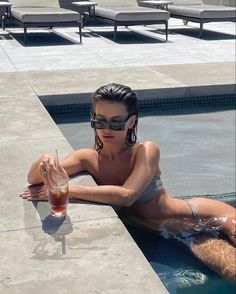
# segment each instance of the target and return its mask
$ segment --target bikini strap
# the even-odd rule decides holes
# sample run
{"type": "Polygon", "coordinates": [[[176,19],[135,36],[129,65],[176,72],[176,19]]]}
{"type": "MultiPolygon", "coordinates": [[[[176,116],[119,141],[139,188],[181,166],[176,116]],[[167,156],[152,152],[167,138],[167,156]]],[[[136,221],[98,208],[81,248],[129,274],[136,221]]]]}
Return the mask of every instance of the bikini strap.
{"type": "Polygon", "coordinates": [[[194,203],[190,200],[185,200],[190,208],[192,212],[192,214],[194,218],[197,222],[198,225],[202,227],[203,225],[204,227],[204,224],[197,211],[197,209],[194,203]]]}

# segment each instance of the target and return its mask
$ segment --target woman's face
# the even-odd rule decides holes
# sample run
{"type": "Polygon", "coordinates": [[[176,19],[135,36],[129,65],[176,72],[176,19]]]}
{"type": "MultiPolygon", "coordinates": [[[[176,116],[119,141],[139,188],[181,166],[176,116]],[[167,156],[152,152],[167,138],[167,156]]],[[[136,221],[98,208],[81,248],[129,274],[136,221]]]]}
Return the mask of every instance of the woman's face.
{"type": "MultiPolygon", "coordinates": [[[[113,103],[106,101],[98,101],[95,105],[95,118],[97,121],[114,122],[122,122],[126,121],[129,115],[126,108],[123,104],[115,102],[113,103]]],[[[126,129],[117,131],[118,130],[111,130],[111,129],[107,127],[103,129],[96,129],[97,134],[104,145],[109,143],[111,144],[124,143],[126,138],[127,130],[133,126],[135,122],[136,118],[135,114],[128,119],[128,120],[125,126],[125,128],[126,129]]]]}

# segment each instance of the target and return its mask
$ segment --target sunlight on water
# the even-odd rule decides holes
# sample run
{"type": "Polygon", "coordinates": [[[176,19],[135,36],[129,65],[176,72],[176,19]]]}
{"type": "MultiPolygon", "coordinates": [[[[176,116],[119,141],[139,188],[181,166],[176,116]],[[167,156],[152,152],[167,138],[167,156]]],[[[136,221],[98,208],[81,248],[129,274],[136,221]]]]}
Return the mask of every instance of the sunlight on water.
{"type": "Polygon", "coordinates": [[[170,274],[168,273],[164,273],[160,275],[159,276],[165,285],[169,288],[188,288],[195,285],[201,285],[207,282],[207,276],[201,272],[190,268],[187,268],[183,269],[179,269],[175,271],[176,272],[170,274]]]}

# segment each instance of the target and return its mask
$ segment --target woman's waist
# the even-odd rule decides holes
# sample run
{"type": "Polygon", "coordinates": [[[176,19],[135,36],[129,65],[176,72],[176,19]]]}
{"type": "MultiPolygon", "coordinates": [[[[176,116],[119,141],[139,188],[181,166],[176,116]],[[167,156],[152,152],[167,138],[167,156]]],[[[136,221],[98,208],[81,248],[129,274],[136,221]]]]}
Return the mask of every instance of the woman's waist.
{"type": "Polygon", "coordinates": [[[163,189],[155,193],[154,197],[149,201],[144,203],[137,202],[137,201],[129,208],[127,208],[131,213],[139,217],[149,218],[152,217],[157,217],[159,214],[159,210],[160,204],[162,201],[167,195],[165,190],[163,187],[163,189]]]}

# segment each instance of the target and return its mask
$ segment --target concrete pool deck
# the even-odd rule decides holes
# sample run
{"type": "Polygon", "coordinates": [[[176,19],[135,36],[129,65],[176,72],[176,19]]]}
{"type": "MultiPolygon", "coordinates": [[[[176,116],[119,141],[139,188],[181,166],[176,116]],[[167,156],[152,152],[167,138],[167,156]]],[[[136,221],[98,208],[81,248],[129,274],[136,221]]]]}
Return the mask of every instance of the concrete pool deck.
{"type": "MultiPolygon", "coordinates": [[[[234,42],[230,36],[233,30],[232,24],[224,24],[229,28],[228,39],[219,43],[225,48],[222,55],[216,53],[217,59],[203,60],[176,65],[176,60],[184,59],[179,54],[179,59],[172,56],[172,64],[150,64],[139,62],[143,55],[140,49],[136,64],[118,64],[112,63],[108,66],[96,57],[104,54],[107,58],[109,50],[113,50],[112,56],[118,60],[122,52],[122,46],[104,38],[97,38],[97,53],[93,52],[95,43],[91,34],[86,40],[86,47],[76,45],[59,48],[54,45],[50,48],[29,46],[25,48],[13,39],[0,39],[1,64],[0,83],[0,143],[1,165],[0,169],[1,181],[0,231],[2,259],[0,271],[0,293],[51,293],[60,290],[64,293],[108,293],[138,294],[145,293],[167,293],[167,291],[111,207],[109,206],[78,202],[69,204],[68,216],[63,223],[52,221],[48,215],[48,206],[46,202],[33,203],[21,200],[17,195],[27,186],[26,175],[30,165],[40,154],[52,152],[57,147],[61,158],[73,150],[48,113],[43,105],[71,104],[87,102],[92,92],[103,83],[114,81],[128,84],[140,93],[142,97],[155,98],[187,97],[235,93],[235,69],[231,46],[234,42]],[[67,51],[63,55],[65,66],[58,67],[56,55],[50,56],[54,48],[55,52],[62,50],[67,51]],[[69,50],[77,51],[72,62],[71,55],[66,59],[66,54],[72,54],[69,50]],[[90,57],[83,63],[89,53],[90,57]],[[226,47],[231,53],[226,53],[226,47]],[[80,52],[84,50],[84,55],[80,52]]],[[[162,50],[163,58],[169,44],[157,42],[143,45],[149,53],[155,49],[162,50]]],[[[214,41],[198,40],[192,39],[198,49],[202,46],[203,52],[208,48],[219,46],[214,41]]],[[[82,176],[80,181],[84,184],[92,182],[89,176],[82,176]]],[[[133,48],[128,48],[130,44],[125,44],[125,52],[132,52],[133,48]]],[[[67,34],[78,38],[72,30],[67,34]]],[[[173,36],[175,40],[182,37],[178,34],[173,36]]],[[[193,54],[193,49],[188,43],[188,48],[193,54]]]]}

